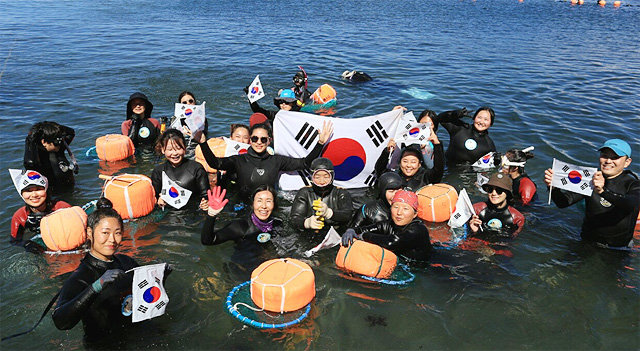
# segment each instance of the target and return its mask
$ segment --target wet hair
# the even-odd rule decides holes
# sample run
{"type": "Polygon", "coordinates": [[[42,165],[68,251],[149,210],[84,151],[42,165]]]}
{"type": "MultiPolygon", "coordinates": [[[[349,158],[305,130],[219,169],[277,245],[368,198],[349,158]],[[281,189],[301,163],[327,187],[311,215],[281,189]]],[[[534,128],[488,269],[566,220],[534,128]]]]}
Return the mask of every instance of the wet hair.
{"type": "Polygon", "coordinates": [[[230,127],[230,136],[231,134],[232,136],[236,129],[240,128],[244,128],[248,130],[250,135],[250,127],[244,124],[231,124],[230,127]]]}
{"type": "Polygon", "coordinates": [[[258,129],[262,129],[266,130],[269,137],[272,137],[272,133],[270,125],[266,123],[260,123],[252,126],[249,130],[249,133],[250,137],[252,135],[254,130],[258,129]]]}
{"type": "Polygon", "coordinates": [[[163,153],[163,149],[167,146],[170,141],[172,140],[178,144],[182,148],[186,150],[186,145],[185,141],[184,136],[181,131],[173,128],[170,128],[163,133],[158,140],[155,147],[156,152],[160,154],[163,153]]]}
{"type": "Polygon", "coordinates": [[[274,201],[274,207],[272,211],[275,211],[277,208],[277,195],[275,190],[272,186],[263,184],[264,185],[259,185],[253,192],[251,196],[251,204],[252,202],[252,205],[256,195],[260,192],[264,191],[268,191],[272,194],[274,201]]]}
{"type": "Polygon", "coordinates": [[[473,117],[474,121],[476,117],[481,111],[488,111],[490,115],[491,122],[490,126],[492,126],[494,123],[495,118],[495,114],[494,110],[490,107],[486,106],[484,106],[477,109],[473,117]]]}
{"type": "Polygon", "coordinates": [[[123,220],[121,216],[113,209],[113,205],[111,201],[104,197],[100,197],[97,202],[95,211],[90,214],[87,219],[87,228],[91,228],[92,231],[95,230],[96,225],[104,218],[116,218],[119,223],[121,228],[123,228],[123,220]]]}
{"type": "MultiPolygon", "coordinates": [[[[530,151],[526,152],[521,151],[523,150],[513,149],[509,149],[505,154],[505,156],[509,161],[514,162],[525,162],[529,159],[533,158],[534,156],[533,152],[530,151]]],[[[519,173],[523,173],[524,171],[524,167],[522,167],[518,166],[517,168],[519,173]]],[[[513,166],[508,166],[511,167],[515,167],[513,166]]]]}
{"type": "Polygon", "coordinates": [[[429,117],[431,120],[433,124],[433,131],[437,131],[439,125],[436,120],[437,115],[434,111],[429,109],[424,109],[420,114],[417,121],[421,123],[421,120],[425,117],[429,117]]]}
{"type": "Polygon", "coordinates": [[[179,94],[177,102],[180,103],[181,103],[181,99],[186,95],[189,95],[193,97],[195,103],[197,100],[195,96],[192,92],[188,91],[185,90],[179,94]]]}
{"type": "Polygon", "coordinates": [[[43,139],[48,143],[53,143],[61,140],[58,140],[63,137],[63,131],[61,127],[58,123],[50,121],[44,121],[36,123],[32,126],[29,132],[29,136],[31,137],[34,142],[38,142],[43,139]]]}

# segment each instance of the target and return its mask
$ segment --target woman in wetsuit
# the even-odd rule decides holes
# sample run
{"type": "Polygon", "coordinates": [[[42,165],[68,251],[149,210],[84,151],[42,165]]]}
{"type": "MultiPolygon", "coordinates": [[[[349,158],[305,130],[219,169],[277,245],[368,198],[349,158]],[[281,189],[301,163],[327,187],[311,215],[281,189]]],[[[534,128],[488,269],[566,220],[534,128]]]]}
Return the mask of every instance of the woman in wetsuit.
{"type": "Polygon", "coordinates": [[[403,181],[399,174],[392,172],[383,173],[378,180],[377,189],[378,191],[377,198],[364,203],[355,213],[349,225],[350,228],[355,228],[369,225],[389,220],[390,216],[390,207],[395,193],[403,187],[403,181]]]}
{"type": "Polygon", "coordinates": [[[257,101],[249,104],[251,108],[254,113],[261,113],[266,116],[269,123],[273,123],[276,115],[280,110],[291,111],[299,111],[301,107],[301,104],[297,98],[295,92],[290,89],[285,89],[280,92],[278,97],[274,98],[274,105],[280,109],[277,111],[269,110],[260,107],[257,101]]]}
{"type": "Polygon", "coordinates": [[[151,175],[152,182],[158,201],[158,205],[163,207],[167,204],[160,196],[162,191],[168,191],[168,189],[163,189],[163,172],[172,180],[182,187],[191,191],[192,193],[188,201],[192,204],[197,202],[202,210],[207,210],[207,191],[209,188],[209,182],[207,174],[205,170],[201,164],[193,160],[185,158],[186,150],[184,136],[179,130],[173,129],[169,129],[161,135],[156,146],[156,151],[163,154],[166,158],[166,162],[154,168],[151,175]]]}
{"type": "Polygon", "coordinates": [[[364,240],[390,250],[396,254],[417,261],[427,261],[431,249],[431,245],[428,230],[421,220],[417,218],[418,199],[415,193],[405,190],[401,190],[396,192],[393,198],[391,208],[391,220],[381,222],[368,226],[352,228],[348,229],[342,237],[342,245],[346,247],[350,245],[354,239],[364,240]]]}
{"type": "Polygon", "coordinates": [[[535,184],[525,172],[524,167],[527,160],[534,157],[533,153],[530,151],[534,148],[532,147],[522,150],[512,149],[506,152],[502,157],[502,172],[509,175],[513,181],[512,189],[514,199],[524,205],[528,205],[533,201],[537,201],[537,188],[535,184]]]}
{"type": "MultiPolygon", "coordinates": [[[[193,131],[190,131],[186,123],[186,117],[177,121],[180,118],[174,115],[168,123],[171,127],[182,131],[185,136],[186,148],[185,158],[193,159],[195,155],[195,150],[198,144],[197,140],[200,140],[199,135],[192,135],[193,131]]],[[[197,105],[197,101],[193,93],[189,91],[184,91],[179,94],[177,102],[186,105],[197,105]]],[[[204,129],[195,133],[203,133],[206,137],[208,134],[208,122],[206,118],[205,119],[204,129]]]]}
{"type": "Polygon", "coordinates": [[[448,163],[458,164],[461,163],[471,163],[476,161],[488,153],[496,151],[495,145],[489,135],[488,130],[493,125],[495,118],[495,112],[489,107],[481,107],[475,112],[472,125],[461,121],[461,118],[465,117],[467,113],[466,109],[447,111],[440,114],[433,120],[434,124],[441,124],[448,132],[450,136],[450,143],[445,155],[448,163]]]}
{"type": "MultiPolygon", "coordinates": [[[[81,320],[83,324],[85,341],[92,342],[103,340],[116,341],[134,331],[131,317],[126,310],[127,297],[130,298],[133,277],[133,273],[124,273],[139,265],[133,258],[116,253],[122,241],[123,221],[119,214],[113,209],[112,204],[107,198],[101,198],[96,205],[96,210],[87,217],[87,236],[90,243],[90,251],[82,260],[79,266],[65,282],[60,293],[52,318],[56,327],[61,330],[68,330],[74,327],[81,320]]],[[[172,270],[168,265],[164,277],[172,270]]]]}
{"type": "Polygon", "coordinates": [[[73,140],[75,136],[75,132],[72,128],[61,125],[55,122],[45,121],[34,124],[31,128],[28,135],[25,140],[24,165],[25,169],[36,171],[47,177],[50,187],[55,190],[59,188],[68,188],[73,186],[75,182],[74,173],[77,174],[79,169],[77,164],[70,151],[68,146],[73,140]],[[71,157],[71,162],[65,157],[65,149],[71,157]]]}
{"type": "Polygon", "coordinates": [[[121,133],[130,137],[136,147],[145,146],[153,146],[160,133],[160,123],[155,119],[150,117],[153,109],[153,104],[148,100],[147,96],[140,92],[137,92],[131,95],[127,103],[127,107],[126,112],[127,116],[125,121],[121,125],[121,133]]]}
{"type": "Polygon", "coordinates": [[[318,142],[305,158],[295,158],[279,155],[273,155],[266,151],[271,141],[271,128],[265,124],[258,124],[251,127],[250,148],[245,154],[219,158],[215,156],[206,142],[202,138],[200,144],[205,160],[211,168],[228,171],[237,175],[237,182],[241,198],[248,199],[250,194],[260,185],[266,185],[275,186],[280,172],[299,170],[309,167],[312,160],[320,156],[323,146],[330,136],[333,130],[332,122],[324,122],[322,131],[318,135],[318,142]]]}
{"type": "Polygon", "coordinates": [[[59,209],[71,207],[68,203],[60,200],[52,200],[48,192],[48,181],[46,177],[36,171],[28,170],[23,173],[18,170],[10,170],[16,189],[20,194],[26,205],[17,210],[13,215],[11,223],[10,242],[15,245],[22,245],[29,251],[36,252],[43,251],[42,247],[33,242],[28,239],[40,233],[40,222],[43,217],[59,209]],[[23,240],[26,233],[28,240],[23,240]]]}
{"type": "Polygon", "coordinates": [[[483,185],[483,189],[488,193],[488,201],[473,204],[475,213],[469,221],[468,224],[473,236],[482,238],[491,241],[501,238],[513,238],[522,230],[525,222],[524,216],[517,210],[508,204],[512,197],[512,181],[510,176],[501,173],[493,174],[487,183],[483,185]]]}

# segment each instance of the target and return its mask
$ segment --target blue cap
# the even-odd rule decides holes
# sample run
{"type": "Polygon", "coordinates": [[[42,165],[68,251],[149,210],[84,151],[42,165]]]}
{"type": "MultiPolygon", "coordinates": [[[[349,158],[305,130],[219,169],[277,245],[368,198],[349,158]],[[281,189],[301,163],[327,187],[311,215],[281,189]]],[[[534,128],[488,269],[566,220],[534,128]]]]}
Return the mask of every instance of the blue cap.
{"type": "Polygon", "coordinates": [[[295,93],[290,89],[285,89],[280,92],[279,98],[284,99],[296,99],[295,93]]]}
{"type": "Polygon", "coordinates": [[[615,152],[619,156],[624,156],[631,157],[631,148],[629,144],[623,140],[619,139],[610,139],[605,142],[603,146],[599,148],[599,152],[600,151],[605,148],[609,148],[615,152]]]}

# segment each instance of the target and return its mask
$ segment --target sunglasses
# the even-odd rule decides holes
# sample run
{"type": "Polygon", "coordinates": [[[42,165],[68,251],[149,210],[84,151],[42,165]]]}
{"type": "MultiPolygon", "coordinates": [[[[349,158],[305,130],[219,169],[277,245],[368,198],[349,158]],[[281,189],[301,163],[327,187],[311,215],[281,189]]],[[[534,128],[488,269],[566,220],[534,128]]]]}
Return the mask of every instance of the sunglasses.
{"type": "Polygon", "coordinates": [[[270,138],[268,137],[263,137],[253,136],[250,138],[251,142],[257,143],[259,141],[264,144],[268,142],[270,138]]]}
{"type": "Polygon", "coordinates": [[[505,191],[504,189],[492,186],[487,186],[486,185],[485,190],[488,193],[492,193],[495,189],[495,191],[498,195],[502,195],[505,191]]]}
{"type": "Polygon", "coordinates": [[[189,100],[184,100],[180,102],[183,104],[191,104],[195,103],[195,100],[193,99],[187,99],[189,100]]]}

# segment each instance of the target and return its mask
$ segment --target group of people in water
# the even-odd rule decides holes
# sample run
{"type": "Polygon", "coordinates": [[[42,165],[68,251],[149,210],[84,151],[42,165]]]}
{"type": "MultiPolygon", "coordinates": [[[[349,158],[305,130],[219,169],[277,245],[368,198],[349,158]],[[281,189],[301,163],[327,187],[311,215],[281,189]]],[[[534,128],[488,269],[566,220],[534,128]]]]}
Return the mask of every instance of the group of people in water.
{"type": "MultiPolygon", "coordinates": [[[[333,123],[325,122],[315,144],[305,158],[294,158],[275,154],[271,146],[273,139],[271,126],[279,111],[263,109],[255,102],[249,104],[254,112],[247,124],[233,124],[229,132],[232,140],[251,145],[246,153],[227,157],[216,157],[207,141],[208,124],[200,131],[191,131],[183,121],[159,121],[152,117],[153,105],[144,94],[137,92],[130,96],[121,130],[139,148],[152,148],[166,160],[154,168],[150,176],[157,198],[163,187],[163,174],[192,193],[188,209],[205,211],[206,216],[201,233],[202,245],[217,245],[232,240],[239,246],[259,246],[269,242],[285,223],[274,215],[278,201],[276,186],[280,172],[302,170],[310,171],[310,185],[299,189],[293,201],[288,223],[294,230],[308,232],[319,238],[333,226],[342,236],[342,245],[347,246],[355,240],[362,240],[376,244],[412,261],[428,261],[432,246],[427,227],[418,216],[418,199],[416,192],[425,185],[441,182],[446,165],[471,164],[488,153],[497,151],[489,131],[497,118],[490,107],[479,107],[472,116],[465,108],[438,113],[425,109],[417,120],[431,127],[430,138],[423,144],[399,145],[392,140],[375,164],[377,178],[373,198],[356,207],[349,191],[334,185],[335,175],[334,166],[330,159],[321,157],[324,145],[331,139],[333,123]],[[219,213],[226,207],[232,192],[238,201],[249,205],[245,213],[225,223],[218,224],[219,213]],[[437,134],[440,125],[445,128],[450,138],[446,152],[437,134]],[[397,164],[389,164],[390,153],[399,152],[397,164]],[[205,165],[192,159],[199,151],[202,155],[205,165]],[[183,128],[166,128],[166,123],[183,128]],[[217,172],[206,172],[206,165],[217,172]]],[[[121,313],[122,298],[131,288],[132,274],[124,272],[139,265],[130,257],[116,253],[123,239],[123,220],[108,199],[101,198],[87,220],[88,253],[63,287],[53,314],[55,325],[60,329],[71,329],[82,319],[87,340],[107,338],[114,332],[126,330],[132,321],[121,313]]],[[[28,238],[38,233],[41,217],[71,204],[51,198],[54,192],[73,185],[79,167],[69,147],[75,134],[73,129],[54,122],[39,122],[32,127],[25,141],[24,172],[14,183],[25,204],[13,215],[10,240],[34,252],[39,250],[28,238]]],[[[631,162],[631,147],[624,140],[612,139],[605,142],[599,150],[600,169],[593,177],[594,190],[591,197],[554,189],[550,198],[561,208],[587,200],[581,238],[604,246],[623,247],[631,245],[635,223],[640,207],[640,182],[636,175],[626,169],[631,162]]],[[[515,208],[528,205],[537,200],[537,187],[524,170],[526,162],[534,156],[529,150],[510,149],[496,160],[500,169],[481,187],[487,194],[487,200],[473,205],[475,213],[468,222],[469,236],[497,233],[501,239],[515,237],[523,228],[526,218],[515,208]]],[[[309,98],[306,72],[300,70],[293,78],[294,88],[282,90],[273,101],[278,110],[297,111],[309,98]]],[[[195,105],[197,101],[193,93],[185,91],[178,96],[177,103],[195,105]]],[[[551,186],[553,170],[545,171],[544,184],[551,186]]],[[[157,205],[166,208],[168,204],[159,197],[157,205]]]]}

